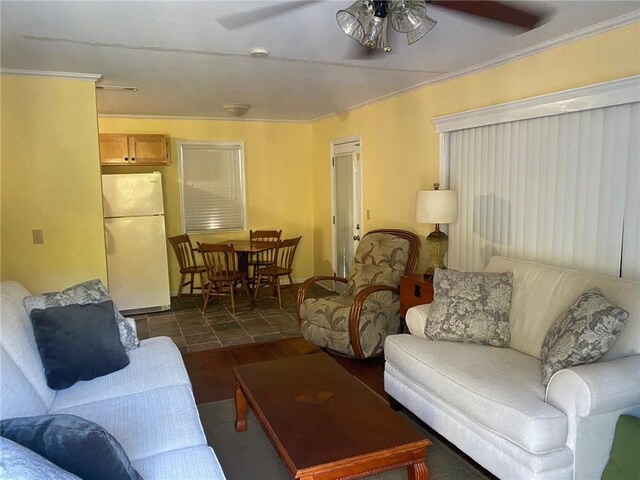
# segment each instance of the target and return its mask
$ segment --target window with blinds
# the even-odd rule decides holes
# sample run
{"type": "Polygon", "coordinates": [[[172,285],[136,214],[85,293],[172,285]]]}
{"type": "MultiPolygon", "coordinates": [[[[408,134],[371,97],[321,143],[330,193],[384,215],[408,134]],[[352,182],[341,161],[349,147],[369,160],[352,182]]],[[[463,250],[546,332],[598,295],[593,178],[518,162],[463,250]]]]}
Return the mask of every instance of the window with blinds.
{"type": "Polygon", "coordinates": [[[638,280],[640,276],[640,110],[638,82],[636,78],[606,91],[606,96],[591,95],[588,100],[579,104],[574,100],[558,101],[560,113],[540,115],[541,105],[533,105],[512,121],[479,120],[475,126],[468,115],[457,126],[451,122],[443,133],[442,144],[448,188],[459,191],[459,220],[449,226],[449,267],[464,270],[482,270],[492,255],[499,255],[638,280]],[[570,101],[580,106],[579,111],[562,112],[570,101]]]}
{"type": "Polygon", "coordinates": [[[211,232],[241,230],[245,229],[245,198],[243,156],[243,144],[198,143],[198,144],[181,144],[181,187],[183,228],[186,233],[211,232]]]}

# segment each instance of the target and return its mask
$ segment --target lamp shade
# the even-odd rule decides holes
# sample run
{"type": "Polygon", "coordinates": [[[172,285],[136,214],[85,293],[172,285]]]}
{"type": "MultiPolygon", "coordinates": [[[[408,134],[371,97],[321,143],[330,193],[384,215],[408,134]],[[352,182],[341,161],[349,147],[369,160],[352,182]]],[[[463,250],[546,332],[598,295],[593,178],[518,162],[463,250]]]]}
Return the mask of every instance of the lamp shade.
{"type": "Polygon", "coordinates": [[[457,192],[453,190],[426,190],[424,191],[418,191],[416,195],[416,222],[420,223],[437,224],[443,224],[452,223],[457,220],[458,210],[458,199],[457,192]]]}

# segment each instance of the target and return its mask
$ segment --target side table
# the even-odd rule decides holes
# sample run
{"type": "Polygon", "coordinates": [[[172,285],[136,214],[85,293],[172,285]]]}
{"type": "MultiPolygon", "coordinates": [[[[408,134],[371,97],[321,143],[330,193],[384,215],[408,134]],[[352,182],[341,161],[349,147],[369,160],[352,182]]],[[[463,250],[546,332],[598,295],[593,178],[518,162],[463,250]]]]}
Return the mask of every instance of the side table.
{"type": "Polygon", "coordinates": [[[402,275],[400,282],[400,316],[404,318],[408,309],[414,306],[418,305],[431,303],[433,299],[433,277],[426,277],[422,274],[402,275]]]}

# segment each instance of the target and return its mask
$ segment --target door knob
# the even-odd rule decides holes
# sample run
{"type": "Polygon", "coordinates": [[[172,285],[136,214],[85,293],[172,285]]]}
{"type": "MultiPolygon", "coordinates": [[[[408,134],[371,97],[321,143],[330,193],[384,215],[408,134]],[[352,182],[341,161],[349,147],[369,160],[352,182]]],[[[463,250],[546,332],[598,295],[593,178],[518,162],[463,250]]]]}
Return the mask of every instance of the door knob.
{"type": "Polygon", "coordinates": [[[354,241],[360,241],[360,235],[354,235],[353,238],[354,241]]]}

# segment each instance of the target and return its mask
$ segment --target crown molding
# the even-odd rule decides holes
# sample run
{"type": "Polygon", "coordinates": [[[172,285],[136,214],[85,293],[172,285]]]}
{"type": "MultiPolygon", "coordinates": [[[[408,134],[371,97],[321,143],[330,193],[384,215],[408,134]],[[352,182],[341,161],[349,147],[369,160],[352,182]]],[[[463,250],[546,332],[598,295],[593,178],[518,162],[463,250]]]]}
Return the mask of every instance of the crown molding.
{"type": "Polygon", "coordinates": [[[0,70],[0,74],[5,75],[28,76],[51,78],[59,78],[97,82],[102,78],[102,74],[77,73],[71,72],[42,71],[36,70],[14,69],[2,68],[0,70]]]}
{"type": "Polygon", "coordinates": [[[426,81],[405,89],[369,100],[352,106],[340,111],[320,116],[310,120],[311,123],[354,110],[416,90],[433,85],[484,71],[567,44],[635,23],[640,21],[640,10],[638,10],[576,31],[532,46],[473,66],[438,76],[426,81]]]}
{"type": "Polygon", "coordinates": [[[275,123],[309,124],[312,123],[307,120],[265,119],[243,118],[221,117],[191,116],[174,116],[152,115],[113,114],[98,114],[98,118],[124,118],[139,119],[162,120],[190,120],[213,121],[246,122],[275,123]]]}

